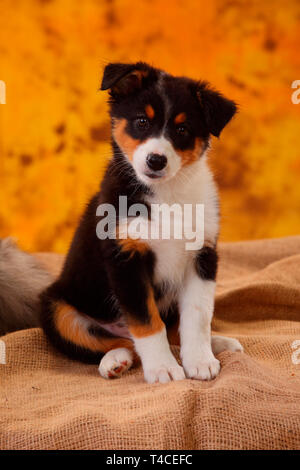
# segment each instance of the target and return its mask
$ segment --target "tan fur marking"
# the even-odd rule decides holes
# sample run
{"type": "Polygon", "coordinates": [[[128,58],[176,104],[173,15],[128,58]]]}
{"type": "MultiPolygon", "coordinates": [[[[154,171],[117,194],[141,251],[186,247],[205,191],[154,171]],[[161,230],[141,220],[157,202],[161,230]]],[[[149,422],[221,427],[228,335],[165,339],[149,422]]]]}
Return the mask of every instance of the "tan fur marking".
{"type": "Polygon", "coordinates": [[[133,343],[129,339],[117,338],[101,338],[91,335],[80,321],[80,316],[84,321],[84,316],[75,310],[74,308],[67,304],[62,303],[58,303],[54,315],[54,321],[58,331],[63,338],[79,346],[97,352],[106,352],[112,349],[123,347],[130,349],[133,349],[133,343]]]}
{"type": "Polygon", "coordinates": [[[141,254],[146,254],[149,250],[149,246],[144,242],[139,239],[134,239],[128,238],[126,239],[121,239],[120,238],[119,243],[121,246],[122,251],[126,251],[131,252],[131,256],[135,253],[137,252],[141,254]]]}
{"type": "Polygon", "coordinates": [[[179,114],[175,117],[174,122],[175,124],[179,124],[185,122],[186,120],[186,113],[183,112],[179,114]]]}
{"type": "Polygon", "coordinates": [[[132,160],[134,151],[141,142],[139,139],[135,139],[128,135],[125,129],[127,124],[127,120],[123,118],[124,119],[115,119],[113,123],[113,127],[112,132],[115,139],[117,143],[123,152],[127,155],[130,160],[132,160]]]}
{"type": "Polygon", "coordinates": [[[203,143],[201,139],[200,138],[196,138],[195,143],[195,145],[193,149],[184,150],[177,150],[177,152],[180,156],[181,157],[183,166],[188,165],[198,160],[200,154],[203,147],[203,143]]]}
{"type": "Polygon", "coordinates": [[[164,328],[164,323],[161,318],[154,297],[153,289],[151,287],[148,294],[147,305],[150,318],[150,323],[144,324],[139,324],[135,323],[129,324],[129,330],[131,334],[135,337],[139,338],[149,336],[159,332],[164,328]]]}
{"type": "Polygon", "coordinates": [[[141,238],[135,239],[128,237],[128,232],[124,230],[128,230],[128,225],[122,225],[122,224],[117,226],[116,231],[116,235],[120,246],[122,251],[125,251],[130,253],[130,257],[134,255],[133,254],[137,252],[141,254],[146,254],[149,250],[149,246],[146,242],[146,241],[139,239],[141,238]]]}
{"type": "Polygon", "coordinates": [[[146,114],[149,119],[153,119],[155,115],[155,112],[152,106],[150,104],[146,106],[145,109],[146,114]]]}

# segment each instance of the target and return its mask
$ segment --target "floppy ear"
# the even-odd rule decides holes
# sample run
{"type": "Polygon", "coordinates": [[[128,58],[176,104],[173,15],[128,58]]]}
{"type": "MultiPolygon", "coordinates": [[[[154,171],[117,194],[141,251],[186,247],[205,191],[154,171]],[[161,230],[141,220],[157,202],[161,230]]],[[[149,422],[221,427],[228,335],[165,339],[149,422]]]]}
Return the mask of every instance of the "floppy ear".
{"type": "Polygon", "coordinates": [[[101,86],[101,90],[105,90],[109,89],[112,96],[125,96],[132,93],[138,89],[142,87],[143,80],[147,78],[149,74],[150,67],[146,63],[138,62],[140,63],[133,64],[111,63],[105,67],[101,86]]]}
{"type": "Polygon", "coordinates": [[[232,101],[228,99],[223,96],[218,92],[213,90],[208,87],[207,83],[203,82],[198,85],[197,94],[198,99],[201,106],[203,110],[206,121],[208,127],[208,131],[214,136],[218,137],[223,129],[226,125],[231,119],[237,111],[237,105],[232,101]]]}

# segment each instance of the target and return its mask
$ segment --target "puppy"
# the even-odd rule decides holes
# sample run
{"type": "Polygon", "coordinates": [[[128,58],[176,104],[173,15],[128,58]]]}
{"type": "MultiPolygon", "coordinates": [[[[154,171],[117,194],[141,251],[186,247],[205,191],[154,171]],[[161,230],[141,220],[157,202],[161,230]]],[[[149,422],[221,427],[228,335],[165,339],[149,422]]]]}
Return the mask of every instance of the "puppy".
{"type": "Polygon", "coordinates": [[[219,373],[220,364],[214,355],[225,349],[242,351],[239,341],[229,338],[211,336],[211,323],[213,312],[218,257],[216,248],[219,226],[219,214],[217,190],[207,163],[206,153],[211,136],[218,136],[236,112],[236,104],[209,87],[207,83],[170,75],[139,61],[135,64],[110,63],[104,70],[101,90],[109,90],[109,99],[112,130],[112,155],[99,191],[90,201],[73,238],[61,275],[41,296],[41,323],[48,338],[58,349],[72,358],[90,363],[100,363],[99,370],[102,377],[111,378],[122,375],[139,358],[142,364],[145,380],[150,383],[189,379],[212,380],[219,373]],[[169,207],[202,204],[204,208],[203,244],[195,250],[187,250],[185,238],[143,237],[131,228],[138,218],[144,229],[155,220],[151,209],[155,204],[169,207]],[[103,237],[104,208],[113,207],[116,215],[115,236],[103,237]],[[139,217],[121,213],[119,196],[126,197],[127,207],[145,207],[151,211],[139,217]],[[179,344],[182,367],[170,351],[170,343],[179,344]]]}

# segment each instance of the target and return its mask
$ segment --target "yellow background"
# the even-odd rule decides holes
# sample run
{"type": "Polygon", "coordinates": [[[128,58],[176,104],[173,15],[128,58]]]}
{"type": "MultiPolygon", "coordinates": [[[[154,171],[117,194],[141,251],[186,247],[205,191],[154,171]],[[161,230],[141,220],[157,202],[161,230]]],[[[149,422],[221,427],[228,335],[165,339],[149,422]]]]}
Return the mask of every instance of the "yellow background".
{"type": "Polygon", "coordinates": [[[216,88],[239,103],[240,111],[218,140],[214,138],[211,160],[221,191],[222,222],[221,239],[230,240],[280,236],[300,233],[300,107],[291,103],[291,83],[300,77],[300,5],[298,0],[234,0],[97,0],[0,0],[0,79],[7,83],[7,104],[0,106],[0,236],[14,235],[22,247],[31,250],[51,250],[62,252],[66,250],[79,217],[89,197],[96,189],[110,154],[109,143],[109,124],[105,93],[98,91],[103,67],[107,62],[145,60],[172,73],[210,81],[216,88]]]}

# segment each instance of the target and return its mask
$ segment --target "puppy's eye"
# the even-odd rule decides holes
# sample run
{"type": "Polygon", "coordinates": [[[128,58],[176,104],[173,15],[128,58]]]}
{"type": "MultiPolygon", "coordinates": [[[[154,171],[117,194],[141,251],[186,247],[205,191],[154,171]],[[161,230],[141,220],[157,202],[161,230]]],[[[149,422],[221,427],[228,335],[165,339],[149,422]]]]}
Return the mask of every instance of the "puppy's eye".
{"type": "Polygon", "coordinates": [[[185,126],[181,125],[179,126],[177,126],[176,129],[177,134],[181,136],[187,136],[188,134],[188,130],[185,126]]]}
{"type": "Polygon", "coordinates": [[[141,118],[137,118],[135,122],[136,122],[136,126],[140,129],[148,129],[150,124],[148,119],[145,117],[139,117],[141,118]]]}

